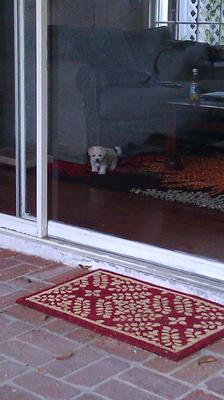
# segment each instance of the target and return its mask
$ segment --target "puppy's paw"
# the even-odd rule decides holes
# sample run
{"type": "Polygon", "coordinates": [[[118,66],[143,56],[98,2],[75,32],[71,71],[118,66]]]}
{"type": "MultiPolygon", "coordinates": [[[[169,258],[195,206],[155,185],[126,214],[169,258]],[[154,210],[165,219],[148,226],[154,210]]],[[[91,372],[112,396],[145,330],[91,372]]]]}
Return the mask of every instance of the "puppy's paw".
{"type": "Polygon", "coordinates": [[[101,175],[105,175],[106,173],[106,169],[101,167],[99,170],[98,174],[101,175]]]}
{"type": "Polygon", "coordinates": [[[98,168],[96,167],[92,167],[92,172],[96,172],[94,173],[98,172],[98,168]]]}

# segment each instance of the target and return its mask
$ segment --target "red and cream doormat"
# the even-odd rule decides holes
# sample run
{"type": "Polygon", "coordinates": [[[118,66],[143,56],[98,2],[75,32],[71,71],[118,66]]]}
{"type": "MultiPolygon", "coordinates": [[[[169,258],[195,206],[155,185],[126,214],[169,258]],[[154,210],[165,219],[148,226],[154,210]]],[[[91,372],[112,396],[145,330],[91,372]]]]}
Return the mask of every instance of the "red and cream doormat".
{"type": "Polygon", "coordinates": [[[104,335],[112,337],[130,344],[166,357],[172,360],[178,360],[189,355],[207,345],[224,336],[224,306],[212,302],[198,297],[163,288],[121,275],[103,270],[96,270],[85,275],[63,283],[46,290],[18,299],[17,303],[25,305],[50,315],[64,319],[104,335]]]}

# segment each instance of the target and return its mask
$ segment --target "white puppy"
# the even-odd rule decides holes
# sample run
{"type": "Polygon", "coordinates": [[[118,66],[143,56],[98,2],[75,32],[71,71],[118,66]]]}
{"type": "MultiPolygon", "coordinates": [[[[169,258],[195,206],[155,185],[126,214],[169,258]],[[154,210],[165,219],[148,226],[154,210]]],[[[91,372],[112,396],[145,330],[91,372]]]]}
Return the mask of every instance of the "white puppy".
{"type": "Polygon", "coordinates": [[[94,146],[88,149],[88,153],[90,158],[90,163],[92,168],[92,172],[96,172],[100,175],[105,175],[107,170],[108,170],[112,171],[116,169],[118,161],[118,157],[121,156],[122,152],[121,147],[117,146],[114,148],[107,148],[100,146],[94,146]]]}

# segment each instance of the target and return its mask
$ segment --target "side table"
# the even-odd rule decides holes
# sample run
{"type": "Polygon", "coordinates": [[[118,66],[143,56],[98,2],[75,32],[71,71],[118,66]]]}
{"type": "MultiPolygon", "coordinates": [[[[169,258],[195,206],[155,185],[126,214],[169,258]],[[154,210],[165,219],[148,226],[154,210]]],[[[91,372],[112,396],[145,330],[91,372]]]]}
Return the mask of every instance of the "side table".
{"type": "Polygon", "coordinates": [[[185,101],[171,101],[166,103],[164,109],[164,115],[166,132],[165,145],[165,163],[167,168],[172,169],[182,169],[183,167],[180,154],[178,154],[177,147],[178,118],[180,114],[189,115],[189,119],[187,119],[187,130],[196,129],[211,133],[220,133],[224,139],[224,103],[220,102],[208,102],[202,101],[198,103],[193,103],[189,101],[185,101]],[[206,115],[210,118],[208,122],[203,120],[196,122],[191,118],[197,114],[206,115]],[[217,116],[222,117],[216,120],[217,116]]]}

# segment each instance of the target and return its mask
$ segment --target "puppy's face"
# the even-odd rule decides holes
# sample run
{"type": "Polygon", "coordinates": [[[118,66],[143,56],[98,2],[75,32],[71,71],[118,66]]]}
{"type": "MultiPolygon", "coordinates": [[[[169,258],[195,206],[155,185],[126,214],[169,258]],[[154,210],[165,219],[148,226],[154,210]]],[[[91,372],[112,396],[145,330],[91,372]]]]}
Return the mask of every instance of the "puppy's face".
{"type": "Polygon", "coordinates": [[[94,162],[96,165],[101,163],[104,157],[105,157],[106,151],[103,147],[99,146],[92,146],[88,151],[88,152],[91,162],[94,162]]]}

